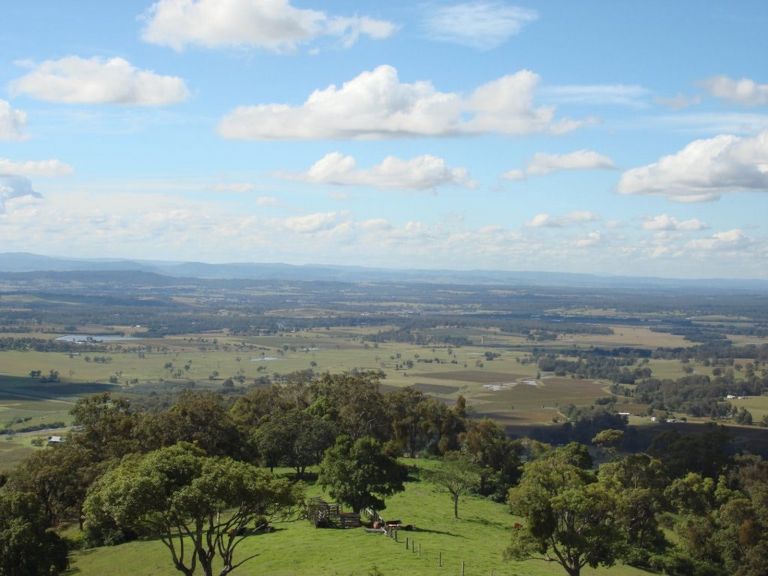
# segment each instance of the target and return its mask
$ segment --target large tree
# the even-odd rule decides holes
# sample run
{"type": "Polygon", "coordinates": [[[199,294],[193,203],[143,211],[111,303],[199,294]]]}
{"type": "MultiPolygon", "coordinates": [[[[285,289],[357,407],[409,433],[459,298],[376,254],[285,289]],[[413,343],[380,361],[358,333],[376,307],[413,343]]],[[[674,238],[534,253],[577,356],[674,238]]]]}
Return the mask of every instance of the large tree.
{"type": "Polygon", "coordinates": [[[187,576],[192,576],[199,564],[205,576],[213,576],[213,558],[218,554],[223,566],[219,574],[224,576],[251,558],[235,561],[235,550],[249,533],[248,526],[295,504],[300,496],[292,486],[251,465],[224,457],[206,457],[201,450],[188,444],[179,444],[144,455],[129,457],[95,483],[85,502],[86,532],[95,537],[102,530],[129,530],[140,534],[157,535],[170,552],[175,568],[187,576]]]}
{"type": "Polygon", "coordinates": [[[106,467],[106,463],[100,462],[93,452],[77,442],[67,442],[61,445],[50,447],[33,453],[17,468],[10,483],[16,489],[33,493],[38,497],[43,505],[49,524],[54,525],[66,519],[76,519],[82,527],[82,506],[88,488],[106,467]]]}
{"type": "Polygon", "coordinates": [[[328,490],[332,497],[350,506],[357,512],[367,508],[381,510],[385,508],[384,497],[404,490],[404,482],[407,476],[407,468],[385,453],[380,442],[370,437],[364,437],[354,441],[347,436],[340,436],[335,445],[327,450],[320,466],[319,483],[328,490]]]}
{"type": "Polygon", "coordinates": [[[614,494],[597,481],[592,472],[574,464],[574,449],[566,447],[552,452],[541,458],[526,465],[519,485],[509,491],[509,503],[513,513],[523,517],[524,523],[517,525],[513,532],[512,542],[507,550],[507,558],[524,559],[541,555],[547,559],[557,561],[570,576],[579,576],[584,566],[612,565],[621,551],[621,534],[616,517],[614,494]]]}
{"type": "Polygon", "coordinates": [[[300,409],[292,409],[285,412],[274,414],[265,418],[252,435],[252,441],[262,459],[264,465],[271,467],[282,464],[288,465],[294,468],[299,479],[303,478],[307,467],[319,463],[325,450],[334,443],[335,429],[332,423],[300,409]]]}
{"type": "Polygon", "coordinates": [[[61,573],[67,566],[67,546],[54,532],[49,531],[46,515],[40,502],[33,494],[10,490],[5,487],[0,489],[0,576],[25,576],[46,575],[50,576],[61,573]]]}

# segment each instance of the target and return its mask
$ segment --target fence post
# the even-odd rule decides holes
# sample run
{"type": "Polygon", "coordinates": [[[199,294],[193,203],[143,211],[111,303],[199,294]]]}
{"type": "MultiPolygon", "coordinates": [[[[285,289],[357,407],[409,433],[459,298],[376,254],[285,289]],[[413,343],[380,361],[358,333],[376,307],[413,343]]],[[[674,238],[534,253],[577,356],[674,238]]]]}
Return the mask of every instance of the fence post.
{"type": "Polygon", "coordinates": [[[464,576],[465,574],[465,563],[462,559],[461,564],[461,576],[464,576]]]}
{"type": "Polygon", "coordinates": [[[442,551],[439,551],[439,567],[442,567],[442,551]]]}
{"type": "Polygon", "coordinates": [[[407,537],[406,536],[405,545],[406,550],[410,549],[409,548],[409,538],[407,537]]]}

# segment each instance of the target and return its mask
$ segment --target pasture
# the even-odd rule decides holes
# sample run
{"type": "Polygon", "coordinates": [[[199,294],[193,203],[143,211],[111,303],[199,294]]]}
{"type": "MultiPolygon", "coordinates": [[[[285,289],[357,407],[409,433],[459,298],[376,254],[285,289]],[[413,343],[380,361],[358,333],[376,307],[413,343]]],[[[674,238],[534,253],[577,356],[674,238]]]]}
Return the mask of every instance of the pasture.
{"type": "MultiPolygon", "coordinates": [[[[297,519],[275,523],[276,532],[249,537],[238,552],[239,557],[256,556],[234,574],[269,574],[273,576],[345,576],[378,574],[382,575],[437,576],[460,575],[463,560],[465,576],[559,576],[565,573],[558,564],[543,561],[507,562],[501,557],[516,518],[509,514],[506,505],[477,497],[463,497],[459,509],[460,520],[453,519],[451,497],[427,482],[412,481],[406,484],[406,491],[387,499],[387,508],[381,513],[386,518],[396,518],[415,527],[414,531],[401,531],[397,542],[380,534],[370,534],[361,529],[315,529],[307,520],[297,519]],[[409,538],[409,549],[405,548],[405,537],[409,538]]],[[[91,576],[108,573],[114,576],[134,575],[139,565],[142,574],[154,576],[171,576],[176,573],[171,564],[170,555],[159,541],[145,541],[76,552],[73,557],[72,575],[91,576]]],[[[640,576],[646,572],[624,566],[617,566],[606,569],[582,571],[584,575],[640,576]]],[[[433,466],[434,462],[405,460],[410,464],[433,466]]],[[[310,487],[308,495],[321,495],[318,488],[310,487]]]]}

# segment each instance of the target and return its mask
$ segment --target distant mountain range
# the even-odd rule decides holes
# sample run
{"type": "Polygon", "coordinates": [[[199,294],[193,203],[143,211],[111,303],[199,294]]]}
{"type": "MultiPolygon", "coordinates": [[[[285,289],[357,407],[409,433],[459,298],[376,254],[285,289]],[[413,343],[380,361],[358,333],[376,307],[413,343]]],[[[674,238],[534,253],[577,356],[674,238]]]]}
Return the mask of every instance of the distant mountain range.
{"type": "Polygon", "coordinates": [[[625,289],[670,289],[768,291],[768,280],[756,279],[682,279],[593,275],[589,274],[548,272],[472,270],[467,271],[447,270],[422,270],[373,268],[353,266],[295,265],[276,263],[230,263],[214,264],[198,262],[148,261],[138,260],[58,258],[20,252],[0,253],[0,273],[55,272],[116,272],[135,271],[177,278],[307,281],[362,282],[387,282],[564,287],[613,287],[625,289]]]}

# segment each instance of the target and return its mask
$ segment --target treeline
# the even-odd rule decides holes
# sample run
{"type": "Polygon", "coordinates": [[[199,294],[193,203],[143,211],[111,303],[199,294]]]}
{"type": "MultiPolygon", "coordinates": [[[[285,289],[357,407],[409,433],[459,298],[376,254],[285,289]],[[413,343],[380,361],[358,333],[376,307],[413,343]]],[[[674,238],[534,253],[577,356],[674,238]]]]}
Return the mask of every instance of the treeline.
{"type": "Polygon", "coordinates": [[[507,438],[503,430],[489,421],[474,422],[468,419],[463,397],[453,407],[411,388],[384,393],[379,390],[378,374],[324,375],[309,381],[299,377],[288,378],[285,384],[251,388],[245,395],[235,398],[210,392],[183,391],[170,407],[139,411],[128,400],[105,393],[78,401],[72,412],[75,429],[62,445],[36,452],[19,467],[12,479],[15,487],[38,494],[52,526],[64,520],[81,520],[83,502],[89,485],[128,454],[145,453],[184,442],[197,446],[209,456],[230,458],[267,467],[286,466],[293,468],[298,479],[304,477],[308,467],[318,464],[326,451],[342,436],[354,441],[365,438],[381,443],[386,453],[395,456],[438,455],[466,448],[483,468],[483,493],[503,500],[506,490],[516,478],[520,454],[519,444],[507,438]]]}
{"type": "Polygon", "coordinates": [[[61,352],[67,352],[97,351],[105,349],[104,347],[95,343],[77,343],[60,340],[29,337],[9,337],[0,337],[0,352],[9,351],[61,352]]]}
{"type": "Polygon", "coordinates": [[[578,378],[601,379],[607,379],[614,383],[627,384],[634,384],[637,379],[649,377],[653,371],[646,365],[635,366],[637,360],[633,357],[611,357],[586,355],[582,352],[579,358],[569,359],[550,354],[539,357],[537,364],[540,371],[553,373],[558,376],[571,375],[578,378]]]}
{"type": "Polygon", "coordinates": [[[525,464],[519,484],[509,491],[509,502],[512,512],[523,517],[523,522],[515,525],[506,557],[521,559],[544,556],[559,563],[570,576],[578,576],[584,566],[610,566],[619,560],[644,569],[673,576],[763,576],[768,565],[768,463],[756,456],[728,456],[724,449],[728,438],[721,429],[712,427],[700,435],[682,436],[676,432],[665,432],[656,439],[647,453],[619,456],[613,446],[621,440],[621,434],[609,429],[594,439],[602,444],[609,460],[596,468],[584,445],[572,444],[556,449],[547,449],[535,459],[525,464]]]}
{"type": "MultiPolygon", "coordinates": [[[[295,480],[308,477],[308,467],[319,464],[319,482],[336,498],[357,508],[382,508],[384,496],[403,489],[406,471],[394,458],[405,455],[444,457],[441,474],[424,476],[455,494],[468,490],[509,504],[525,520],[515,528],[508,555],[519,557],[565,545],[568,574],[579,574],[580,562],[609,565],[616,560],[677,576],[759,576],[768,556],[768,506],[768,466],[758,458],[734,456],[727,432],[713,425],[700,428],[701,434],[682,435],[676,430],[663,431],[640,453],[621,456],[637,440],[623,418],[604,406],[565,409],[570,421],[559,430],[568,433],[554,442],[580,441],[558,449],[534,439],[512,440],[496,422],[470,419],[462,396],[451,407],[410,387],[382,393],[377,373],[311,376],[300,372],[275,385],[251,388],[242,396],[185,391],[172,404],[140,409],[126,399],[102,394],[79,400],[72,411],[75,427],[64,443],[35,452],[8,478],[0,478],[0,533],[6,522],[26,522],[26,542],[23,569],[0,567],[0,574],[57,574],[66,566],[66,546],[50,527],[65,521],[79,521],[89,545],[112,544],[144,536],[170,541],[167,530],[186,529],[196,517],[222,547],[214,553],[233,565],[233,542],[268,522],[271,512],[300,503],[299,490],[263,471],[263,467],[293,467],[295,480]],[[234,516],[217,514],[224,505],[234,516]],[[595,469],[593,456],[606,463],[595,469]],[[181,517],[178,506],[189,506],[181,517]]],[[[191,535],[196,553],[212,545],[191,535]]]]}
{"type": "Polygon", "coordinates": [[[625,392],[643,403],[647,403],[652,410],[681,411],[692,416],[720,418],[733,416],[735,410],[726,399],[729,396],[759,396],[768,391],[768,375],[755,373],[753,369],[747,368],[747,372],[742,378],[736,379],[732,370],[726,371],[721,375],[711,377],[707,375],[689,375],[673,380],[651,378],[638,382],[634,390],[625,390],[625,392]]]}

